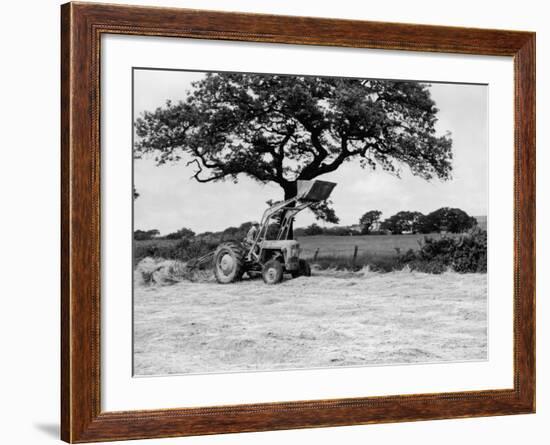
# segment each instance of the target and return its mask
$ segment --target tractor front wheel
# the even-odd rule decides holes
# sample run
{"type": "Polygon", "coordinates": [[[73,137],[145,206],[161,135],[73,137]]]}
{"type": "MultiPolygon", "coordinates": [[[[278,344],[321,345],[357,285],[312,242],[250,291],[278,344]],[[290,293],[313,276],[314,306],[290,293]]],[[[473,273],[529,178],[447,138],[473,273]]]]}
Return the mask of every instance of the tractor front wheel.
{"type": "Polygon", "coordinates": [[[228,242],[219,245],[214,254],[214,273],[217,281],[222,284],[230,283],[241,279],[244,273],[244,252],[240,244],[228,242]]]}
{"type": "Polygon", "coordinates": [[[271,260],[266,262],[262,270],[262,278],[266,284],[276,284],[282,281],[283,277],[283,267],[281,263],[277,260],[271,260]]]}

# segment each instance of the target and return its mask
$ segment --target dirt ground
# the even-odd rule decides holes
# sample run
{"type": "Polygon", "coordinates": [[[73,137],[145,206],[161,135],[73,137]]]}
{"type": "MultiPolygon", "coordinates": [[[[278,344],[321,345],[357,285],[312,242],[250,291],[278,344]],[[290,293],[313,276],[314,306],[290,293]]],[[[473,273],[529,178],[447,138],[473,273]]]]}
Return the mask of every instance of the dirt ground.
{"type": "Polygon", "coordinates": [[[150,286],[136,284],[134,292],[134,371],[136,375],[153,375],[289,369],[387,364],[485,360],[487,356],[486,274],[459,274],[452,272],[436,275],[405,271],[388,273],[331,271],[314,271],[314,276],[288,279],[276,286],[266,286],[260,278],[222,286],[214,282],[183,282],[167,286],[150,286]]]}

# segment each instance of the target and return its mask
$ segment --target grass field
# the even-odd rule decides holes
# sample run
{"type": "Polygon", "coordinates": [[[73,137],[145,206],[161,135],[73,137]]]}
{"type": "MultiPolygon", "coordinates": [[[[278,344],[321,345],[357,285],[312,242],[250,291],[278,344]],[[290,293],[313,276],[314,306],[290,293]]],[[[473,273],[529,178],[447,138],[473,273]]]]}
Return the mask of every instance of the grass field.
{"type": "MultiPolygon", "coordinates": [[[[389,255],[394,256],[399,252],[404,253],[410,249],[417,250],[426,236],[437,239],[443,235],[436,233],[426,235],[420,234],[394,235],[367,235],[345,236],[331,236],[327,235],[305,236],[297,237],[302,249],[302,252],[305,258],[313,257],[316,250],[319,249],[319,255],[324,256],[328,255],[335,256],[351,256],[356,245],[358,246],[359,254],[367,252],[379,255],[389,255]]],[[[177,244],[179,240],[159,239],[151,239],[153,240],[136,241],[136,246],[145,247],[155,246],[164,247],[169,247],[177,244]]],[[[459,236],[457,235],[447,235],[450,236],[459,236]]]]}
{"type": "MultiPolygon", "coordinates": [[[[318,248],[319,250],[318,257],[332,256],[337,257],[350,257],[353,255],[354,247],[358,246],[358,255],[395,256],[400,253],[403,254],[409,249],[418,250],[426,236],[437,239],[441,238],[441,234],[435,233],[427,235],[419,234],[395,235],[368,235],[346,236],[332,236],[322,235],[298,237],[302,252],[304,258],[312,258],[318,248]]],[[[459,236],[457,235],[447,235],[450,236],[459,236]]]]}

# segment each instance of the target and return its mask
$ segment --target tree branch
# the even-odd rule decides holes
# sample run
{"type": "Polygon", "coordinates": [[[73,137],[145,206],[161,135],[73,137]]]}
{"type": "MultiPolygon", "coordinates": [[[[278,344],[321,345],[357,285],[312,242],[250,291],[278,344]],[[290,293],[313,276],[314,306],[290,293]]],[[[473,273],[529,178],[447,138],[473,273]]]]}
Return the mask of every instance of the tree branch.
{"type": "MultiPolygon", "coordinates": [[[[215,181],[221,179],[225,176],[226,176],[226,173],[220,173],[216,175],[206,178],[200,178],[199,176],[203,171],[203,169],[199,161],[196,158],[186,163],[187,167],[188,166],[194,163],[197,165],[198,169],[192,176],[195,180],[201,183],[205,183],[215,181]]],[[[208,167],[205,163],[205,167],[207,167],[208,169],[208,167]]]]}
{"type": "Polygon", "coordinates": [[[319,175],[318,171],[321,166],[323,161],[328,157],[328,152],[323,145],[320,139],[320,130],[312,130],[310,139],[312,144],[316,151],[316,153],[313,153],[314,157],[311,163],[306,166],[299,175],[300,179],[304,179],[308,180],[313,178],[319,175]]]}

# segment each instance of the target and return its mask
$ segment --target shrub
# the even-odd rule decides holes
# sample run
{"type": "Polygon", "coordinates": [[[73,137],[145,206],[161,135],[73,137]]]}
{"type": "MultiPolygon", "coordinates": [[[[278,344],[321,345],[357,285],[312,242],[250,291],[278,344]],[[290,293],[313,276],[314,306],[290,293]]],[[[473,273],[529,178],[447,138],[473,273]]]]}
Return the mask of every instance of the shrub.
{"type": "Polygon", "coordinates": [[[455,271],[460,273],[477,272],[487,272],[487,231],[475,228],[466,234],[457,238],[447,237],[436,239],[425,237],[424,242],[419,251],[417,252],[410,250],[401,257],[401,263],[408,265],[411,269],[431,273],[441,273],[450,268],[455,271]]]}
{"type": "Polygon", "coordinates": [[[305,227],[304,234],[308,236],[318,235],[322,235],[324,232],[323,228],[314,223],[311,224],[311,225],[306,228],[305,227]]]}
{"type": "Polygon", "coordinates": [[[457,246],[454,252],[452,267],[458,272],[487,272],[487,232],[480,229],[474,229],[467,235],[459,238],[457,246]]]}
{"type": "Polygon", "coordinates": [[[306,236],[306,228],[302,227],[298,228],[296,228],[293,230],[293,234],[295,238],[296,237],[306,236]]]}
{"type": "Polygon", "coordinates": [[[177,231],[169,234],[164,237],[167,239],[173,239],[173,240],[185,238],[190,238],[194,237],[195,233],[195,232],[190,229],[183,227],[177,231]]]}

